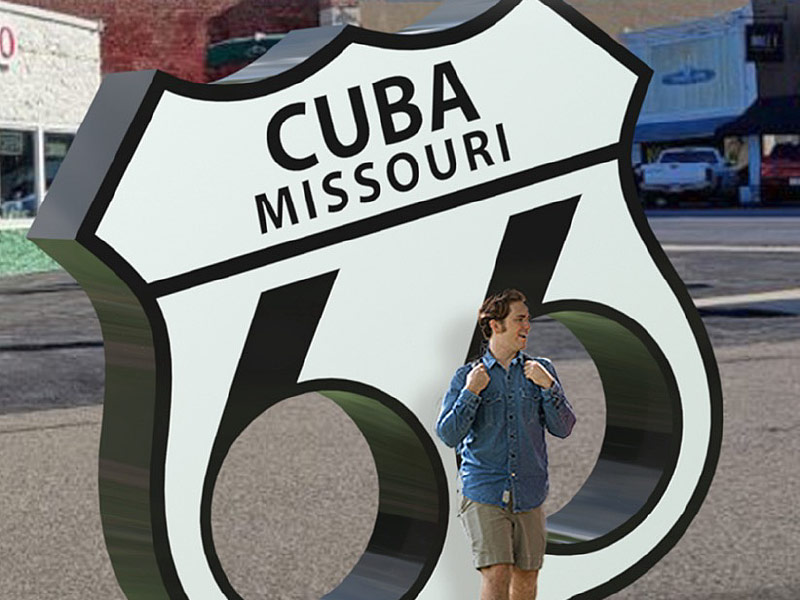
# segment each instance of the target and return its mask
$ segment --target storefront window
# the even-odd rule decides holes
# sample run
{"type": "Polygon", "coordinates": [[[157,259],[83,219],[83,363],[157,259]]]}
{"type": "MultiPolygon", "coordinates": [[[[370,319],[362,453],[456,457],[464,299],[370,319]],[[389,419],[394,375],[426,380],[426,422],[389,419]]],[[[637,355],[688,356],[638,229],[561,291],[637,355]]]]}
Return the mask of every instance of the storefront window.
{"type": "Polygon", "coordinates": [[[46,193],[53,181],[75,137],[72,133],[43,132],[43,144],[40,149],[42,162],[37,158],[35,141],[37,132],[9,129],[0,129],[0,218],[31,217],[35,215],[39,203],[38,194],[39,190],[46,193]],[[42,164],[44,173],[39,173],[37,165],[42,164]],[[37,181],[41,181],[41,185],[37,187],[37,181]]]}
{"type": "Polygon", "coordinates": [[[74,139],[74,135],[65,133],[45,133],[44,138],[45,179],[45,181],[48,190],[74,139]]]}
{"type": "Polygon", "coordinates": [[[37,205],[34,151],[34,132],[5,129],[0,129],[0,217],[31,216],[35,213],[37,205]]]}

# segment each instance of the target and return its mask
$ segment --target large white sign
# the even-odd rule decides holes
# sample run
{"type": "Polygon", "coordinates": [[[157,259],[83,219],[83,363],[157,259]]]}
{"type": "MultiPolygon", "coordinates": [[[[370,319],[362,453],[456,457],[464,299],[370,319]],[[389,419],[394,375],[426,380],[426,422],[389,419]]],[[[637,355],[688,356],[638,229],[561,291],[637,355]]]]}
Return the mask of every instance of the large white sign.
{"type": "Polygon", "coordinates": [[[325,598],[460,600],[477,597],[480,581],[455,518],[455,459],[432,431],[446,382],[474,347],[475,312],[488,290],[517,287],[527,295],[533,315],[550,314],[573,329],[598,366],[606,394],[607,430],[599,461],[584,487],[567,506],[549,519],[548,555],[539,580],[540,599],[599,598],[626,586],[664,555],[684,532],[708,490],[720,445],[721,393],[711,347],[688,294],[648,228],[636,196],[628,161],[634,126],[650,74],[645,66],[568,6],[556,0],[446,3],[415,35],[389,35],[349,28],[293,33],[253,65],[250,72],[278,72],[245,84],[195,85],[155,72],[107,76],[29,235],[70,270],[92,297],[103,325],[108,366],[100,467],[101,507],[107,544],[121,586],[132,597],[239,598],[219,562],[211,532],[210,505],[217,474],[234,439],[271,404],[313,390],[336,401],[358,424],[372,448],[381,487],[379,513],[367,551],[344,582],[325,598]],[[285,56],[310,48],[299,62],[285,56]]]}

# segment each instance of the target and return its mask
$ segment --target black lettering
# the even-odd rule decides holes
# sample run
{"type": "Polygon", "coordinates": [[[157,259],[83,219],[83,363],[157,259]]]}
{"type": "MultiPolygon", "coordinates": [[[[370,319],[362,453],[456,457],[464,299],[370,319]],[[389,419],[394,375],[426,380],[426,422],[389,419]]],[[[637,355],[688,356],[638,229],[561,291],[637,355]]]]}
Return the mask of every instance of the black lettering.
{"type": "Polygon", "coordinates": [[[355,172],[355,180],[360,185],[370,188],[372,192],[369,196],[360,196],[360,202],[365,203],[371,202],[379,198],[381,191],[380,183],[375,179],[365,176],[364,173],[367,169],[372,169],[374,165],[371,161],[360,165],[355,172]]]}
{"type": "Polygon", "coordinates": [[[278,206],[277,211],[273,208],[265,194],[260,194],[255,197],[261,230],[262,234],[266,234],[268,230],[267,221],[267,214],[276,230],[280,229],[283,224],[284,206],[288,212],[292,225],[299,223],[296,212],[290,193],[289,187],[282,187],[278,192],[278,206]]]}
{"type": "Polygon", "coordinates": [[[503,162],[508,162],[511,160],[510,153],[506,136],[503,124],[501,123],[496,126],[503,162]]]}
{"type": "Polygon", "coordinates": [[[267,143],[269,151],[274,161],[281,166],[289,170],[298,171],[315,166],[319,162],[315,154],[302,158],[296,158],[289,155],[284,148],[281,139],[281,129],[284,123],[291,117],[305,114],[305,103],[294,103],[283,108],[276,113],[269,122],[267,130],[267,143]]]}
{"type": "Polygon", "coordinates": [[[390,184],[396,191],[403,192],[408,192],[418,185],[420,172],[418,163],[412,155],[407,153],[400,153],[391,158],[387,166],[387,174],[390,184]],[[396,166],[402,160],[407,162],[411,168],[412,175],[410,181],[405,184],[401,183],[397,177],[396,170],[396,166]]]}
{"type": "Polygon", "coordinates": [[[343,189],[332,185],[333,181],[337,179],[341,179],[342,175],[342,171],[336,171],[331,173],[330,173],[324,178],[322,186],[324,191],[329,195],[340,198],[341,201],[337,204],[331,205],[328,206],[328,212],[338,212],[345,208],[348,202],[348,193],[343,189]]]}
{"type": "Polygon", "coordinates": [[[400,76],[395,76],[374,83],[373,88],[380,118],[383,135],[386,145],[397,143],[409,139],[418,133],[421,128],[423,120],[421,110],[415,105],[411,103],[415,90],[413,82],[408,78],[400,76]],[[409,118],[409,123],[404,129],[398,130],[396,126],[394,118],[396,114],[404,114],[409,118]],[[401,95],[399,99],[391,103],[388,98],[388,88],[400,88],[401,95]]]}
{"type": "Polygon", "coordinates": [[[311,186],[309,181],[305,180],[303,183],[304,194],[306,206],[310,220],[317,217],[317,213],[313,197],[311,186]]]}
{"type": "Polygon", "coordinates": [[[480,118],[478,112],[461,81],[458,77],[452,63],[448,61],[434,66],[432,121],[432,131],[436,131],[444,128],[444,116],[447,111],[459,108],[469,123],[480,118]],[[456,96],[447,100],[444,99],[444,86],[445,78],[456,96]]]}
{"type": "Polygon", "coordinates": [[[356,136],[354,141],[348,145],[343,144],[339,139],[335,130],[328,100],[326,96],[316,98],[315,103],[321,129],[327,147],[336,157],[348,158],[357,154],[365,148],[369,139],[369,125],[362,93],[359,87],[352,87],[348,91],[351,106],[356,126],[356,136]]]}
{"type": "Polygon", "coordinates": [[[470,166],[470,171],[475,171],[478,167],[476,157],[478,154],[482,157],[488,166],[492,166],[494,162],[486,148],[488,145],[488,137],[486,133],[482,131],[477,131],[468,133],[463,136],[464,144],[470,166]],[[476,148],[473,144],[473,140],[478,140],[479,144],[476,148]]]}
{"type": "Polygon", "coordinates": [[[448,158],[448,167],[446,171],[439,170],[435,157],[432,144],[426,145],[425,148],[427,159],[431,172],[437,180],[446,180],[450,178],[455,174],[457,166],[453,142],[451,138],[445,139],[445,146],[448,158]]]}

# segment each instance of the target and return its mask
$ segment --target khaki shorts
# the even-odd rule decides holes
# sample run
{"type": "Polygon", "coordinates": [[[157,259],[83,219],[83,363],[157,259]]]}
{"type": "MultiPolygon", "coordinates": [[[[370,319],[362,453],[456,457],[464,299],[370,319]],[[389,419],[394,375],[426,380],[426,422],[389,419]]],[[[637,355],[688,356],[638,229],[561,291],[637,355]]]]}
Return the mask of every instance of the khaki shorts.
{"type": "Polygon", "coordinates": [[[512,564],[523,570],[539,570],[542,566],[546,544],[546,522],[542,505],[528,512],[512,513],[510,509],[511,501],[507,508],[479,503],[462,496],[458,516],[471,544],[474,566],[478,569],[496,564],[512,564]]]}

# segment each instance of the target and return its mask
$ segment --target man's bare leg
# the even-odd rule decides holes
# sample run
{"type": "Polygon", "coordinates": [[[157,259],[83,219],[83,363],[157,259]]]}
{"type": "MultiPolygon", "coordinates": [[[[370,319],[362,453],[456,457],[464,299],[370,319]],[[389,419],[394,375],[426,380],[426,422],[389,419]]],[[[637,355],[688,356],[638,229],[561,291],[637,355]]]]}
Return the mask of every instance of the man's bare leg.
{"type": "Polygon", "coordinates": [[[510,589],[509,600],[535,600],[537,589],[538,570],[523,570],[512,565],[510,581],[510,589]]]}
{"type": "Polygon", "coordinates": [[[498,564],[480,569],[482,577],[481,595],[480,600],[509,600],[509,593],[511,578],[511,569],[512,565],[506,564],[498,564]]]}

